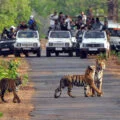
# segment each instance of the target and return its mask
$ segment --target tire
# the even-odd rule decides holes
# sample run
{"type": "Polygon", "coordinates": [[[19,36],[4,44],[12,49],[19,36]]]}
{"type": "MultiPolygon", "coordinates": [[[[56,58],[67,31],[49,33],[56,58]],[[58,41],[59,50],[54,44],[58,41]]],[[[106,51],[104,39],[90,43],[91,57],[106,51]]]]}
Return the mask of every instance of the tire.
{"type": "Polygon", "coordinates": [[[80,57],[80,53],[77,49],[76,53],[76,57],[80,57]]]}
{"type": "Polygon", "coordinates": [[[54,54],[58,57],[59,56],[59,52],[57,52],[54,54]]]}
{"type": "Polygon", "coordinates": [[[37,52],[37,57],[41,57],[41,51],[39,49],[37,52]]]}
{"type": "Polygon", "coordinates": [[[52,56],[51,55],[50,51],[46,51],[46,56],[48,57],[52,56]]]}
{"type": "Polygon", "coordinates": [[[0,51],[0,57],[2,55],[1,52],[1,48],[0,51]]]}
{"type": "Polygon", "coordinates": [[[16,57],[20,57],[20,53],[18,51],[14,51],[15,58],[16,57]]]}
{"type": "Polygon", "coordinates": [[[24,53],[27,58],[29,56],[28,53],[28,52],[26,52],[24,53]]]}
{"type": "Polygon", "coordinates": [[[2,55],[5,57],[6,57],[9,55],[7,54],[2,55]]]}
{"type": "Polygon", "coordinates": [[[87,58],[87,53],[85,52],[81,52],[80,57],[80,58],[84,59],[87,58]]]}
{"type": "Polygon", "coordinates": [[[73,56],[73,52],[71,50],[69,53],[69,57],[72,57],[73,56]]]}

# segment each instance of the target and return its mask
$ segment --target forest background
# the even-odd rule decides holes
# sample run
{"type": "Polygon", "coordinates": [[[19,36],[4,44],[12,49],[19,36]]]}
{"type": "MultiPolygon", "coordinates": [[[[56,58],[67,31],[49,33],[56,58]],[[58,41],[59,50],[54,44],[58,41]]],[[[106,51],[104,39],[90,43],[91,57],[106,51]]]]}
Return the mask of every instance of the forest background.
{"type": "MultiPolygon", "coordinates": [[[[108,11],[107,0],[101,0],[103,1],[97,0],[0,0],[0,34],[5,26],[6,27],[8,28],[13,25],[15,26],[19,25],[20,22],[23,21],[27,22],[29,19],[30,15],[34,15],[36,22],[37,20],[39,30],[41,37],[44,37],[45,34],[49,25],[49,15],[55,11],[59,12],[58,13],[62,11],[65,14],[67,14],[71,16],[75,16],[80,14],[83,10],[87,15],[89,7],[90,8],[92,8],[92,11],[94,15],[106,15],[107,17],[108,11]]],[[[120,3],[120,0],[117,1],[120,3]]]]}

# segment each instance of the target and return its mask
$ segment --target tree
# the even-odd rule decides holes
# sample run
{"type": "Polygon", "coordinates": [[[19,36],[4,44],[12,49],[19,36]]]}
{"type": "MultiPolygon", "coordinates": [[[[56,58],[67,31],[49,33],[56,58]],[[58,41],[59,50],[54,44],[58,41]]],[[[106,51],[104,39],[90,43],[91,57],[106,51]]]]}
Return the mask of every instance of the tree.
{"type": "Polygon", "coordinates": [[[1,32],[3,28],[6,27],[10,27],[12,25],[18,25],[19,22],[25,20],[27,21],[28,20],[31,13],[31,7],[29,6],[30,2],[30,0],[0,0],[0,30],[1,32]]]}

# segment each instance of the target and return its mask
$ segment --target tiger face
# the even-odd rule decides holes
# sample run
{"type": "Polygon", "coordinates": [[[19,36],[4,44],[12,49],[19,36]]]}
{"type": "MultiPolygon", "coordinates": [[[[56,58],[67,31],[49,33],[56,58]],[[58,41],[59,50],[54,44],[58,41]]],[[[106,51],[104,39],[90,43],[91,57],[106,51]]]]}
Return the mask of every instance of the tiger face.
{"type": "Polygon", "coordinates": [[[97,59],[96,62],[96,69],[100,70],[104,70],[106,67],[105,60],[103,59],[97,59]]]}

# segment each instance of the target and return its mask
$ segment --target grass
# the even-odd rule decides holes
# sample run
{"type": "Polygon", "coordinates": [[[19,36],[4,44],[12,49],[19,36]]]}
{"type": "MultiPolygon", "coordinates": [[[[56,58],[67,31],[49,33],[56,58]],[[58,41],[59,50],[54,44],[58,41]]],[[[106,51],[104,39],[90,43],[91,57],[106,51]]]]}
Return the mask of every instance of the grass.
{"type": "Polygon", "coordinates": [[[4,115],[2,114],[4,113],[0,112],[0,118],[4,115]]]}

